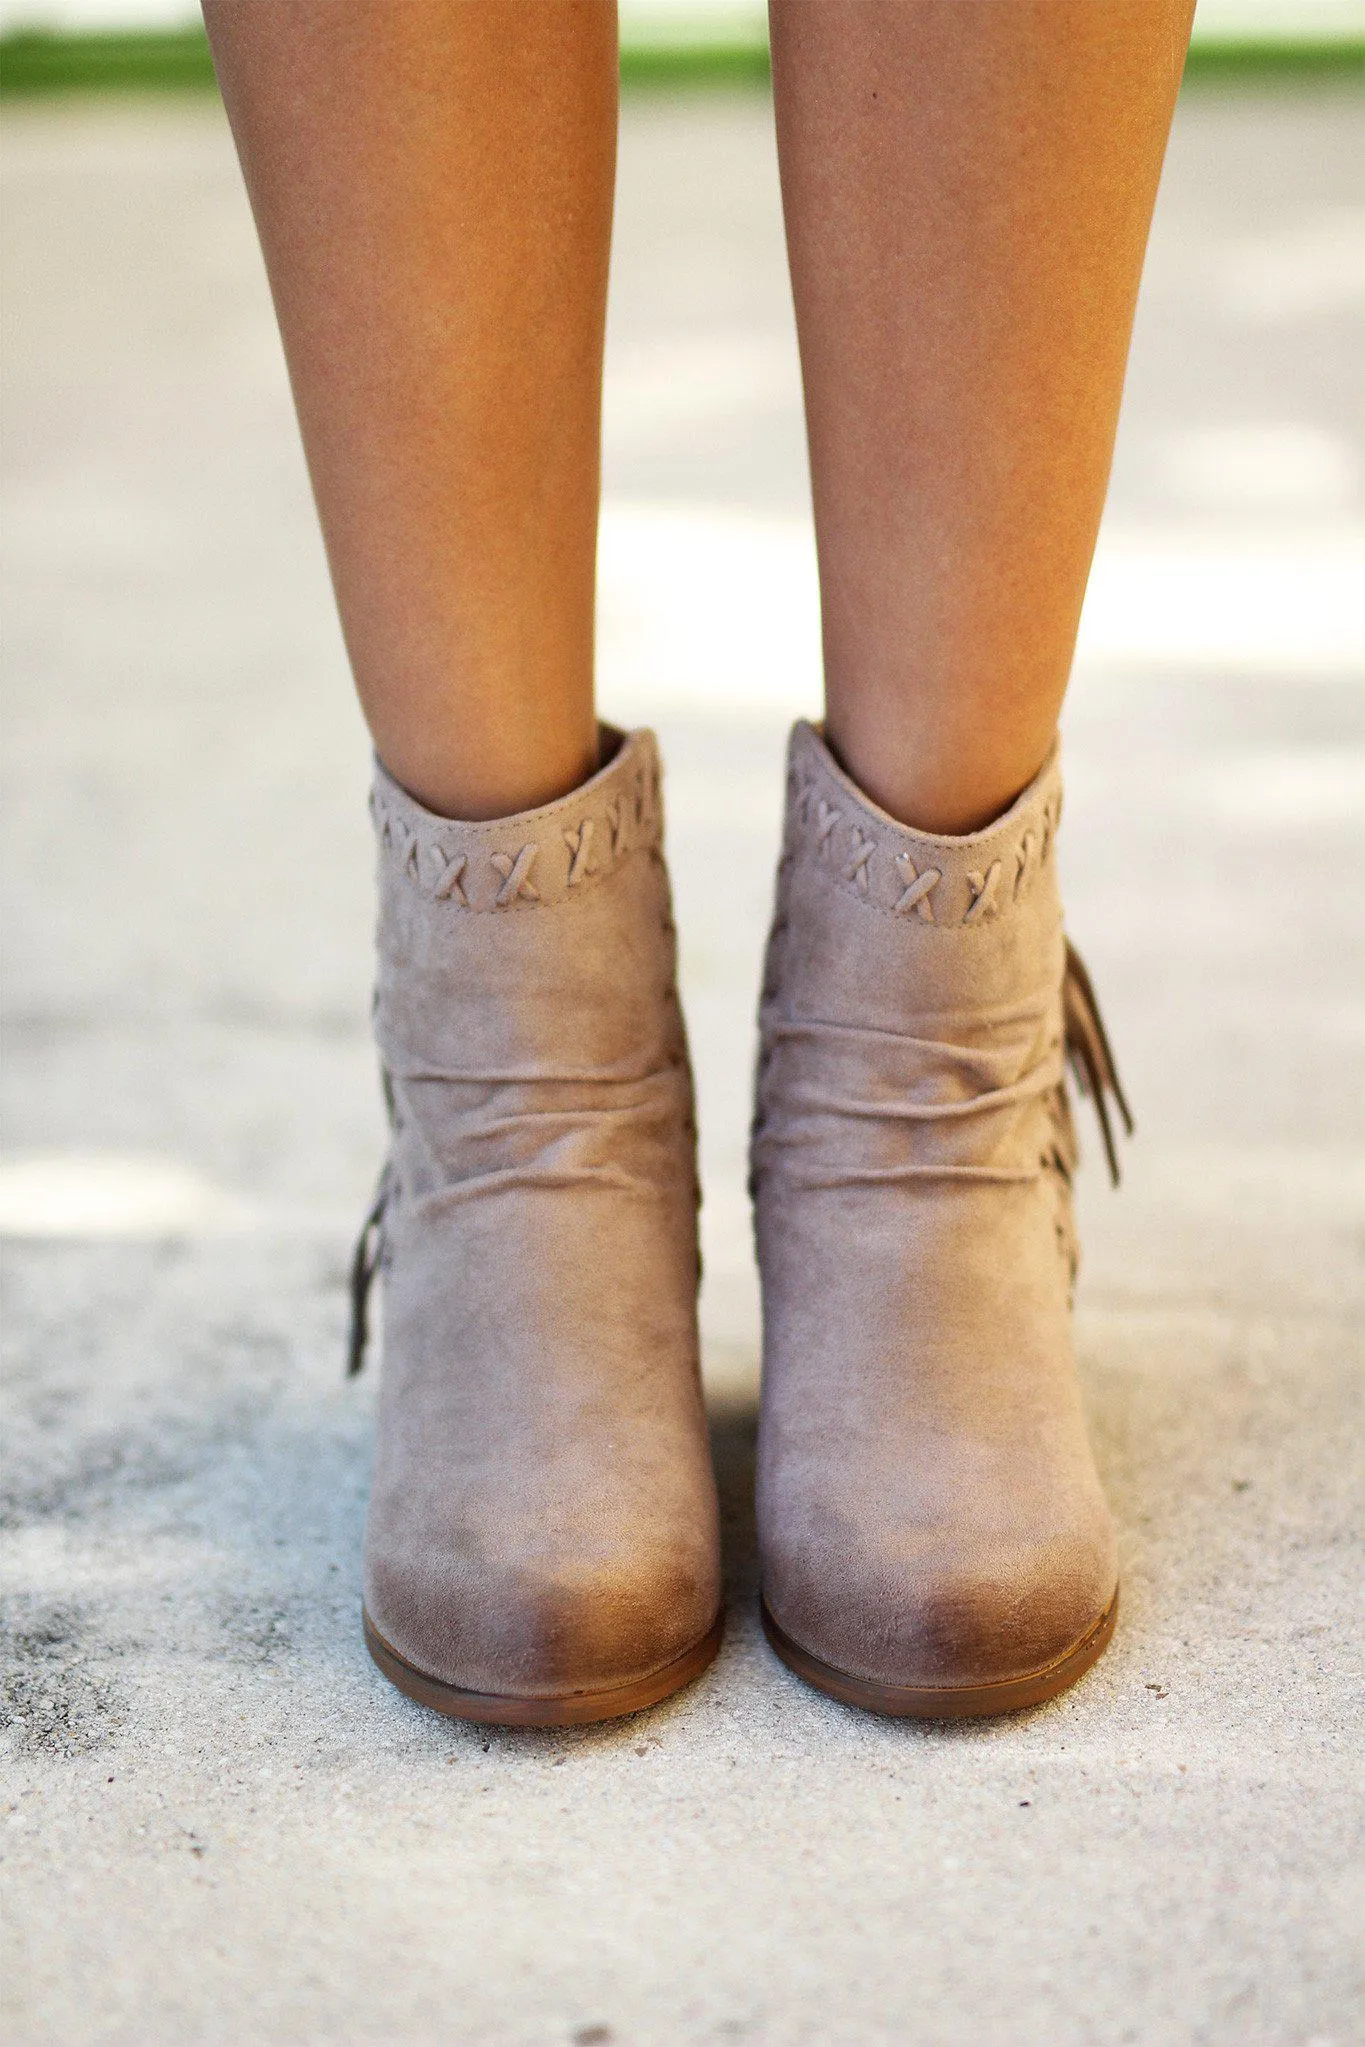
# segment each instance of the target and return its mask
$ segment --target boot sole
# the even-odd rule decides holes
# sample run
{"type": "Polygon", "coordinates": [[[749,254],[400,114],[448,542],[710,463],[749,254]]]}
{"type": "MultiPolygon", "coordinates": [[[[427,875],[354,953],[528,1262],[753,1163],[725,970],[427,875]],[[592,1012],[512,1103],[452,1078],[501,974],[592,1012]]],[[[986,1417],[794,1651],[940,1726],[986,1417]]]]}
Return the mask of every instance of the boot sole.
{"type": "Polygon", "coordinates": [[[382,1636],[362,1609],[365,1642],[371,1657],[384,1676],[405,1696],[444,1716],[479,1723],[510,1726],[557,1727],[590,1724],[633,1714],[654,1706],[698,1677],[716,1658],[724,1631],[724,1613],[719,1614],[708,1634],[664,1668],[620,1687],[539,1697],[495,1694],[463,1689],[429,1675],[404,1659],[382,1636]]]}
{"type": "Polygon", "coordinates": [[[978,1686],[956,1687],[902,1687],[886,1685],[848,1673],[813,1656],[784,1633],[763,1602],[762,1620],[769,1643],[786,1665],[807,1684],[846,1704],[884,1715],[930,1719],[982,1717],[1015,1712],[1048,1701],[1069,1687],[1097,1661],[1113,1635],[1120,1600],[1117,1589],[1108,1609],[1090,1633],[1055,1663],[1025,1676],[978,1686]]]}

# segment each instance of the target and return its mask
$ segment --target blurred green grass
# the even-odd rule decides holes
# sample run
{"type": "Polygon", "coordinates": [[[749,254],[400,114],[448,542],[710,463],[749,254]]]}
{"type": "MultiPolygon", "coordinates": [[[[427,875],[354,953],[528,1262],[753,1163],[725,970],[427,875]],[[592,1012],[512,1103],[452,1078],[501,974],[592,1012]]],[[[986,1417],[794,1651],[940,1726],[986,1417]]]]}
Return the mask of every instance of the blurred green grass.
{"type": "MultiPolygon", "coordinates": [[[[206,36],[199,26],[168,30],[71,32],[15,29],[0,36],[0,96],[13,97],[91,91],[164,91],[213,89],[215,82],[206,36]]],[[[1274,76],[1365,80],[1365,37],[1244,38],[1196,39],[1185,71],[1188,83],[1274,76]]],[[[622,42],[621,73],[625,88],[737,86],[764,84],[770,72],[766,43],[751,41],[669,43],[665,41],[622,42]]]]}
{"type": "MultiPolygon", "coordinates": [[[[0,36],[0,94],[11,96],[87,91],[210,89],[216,85],[208,44],[201,27],[129,32],[57,32],[19,29],[0,36]]],[[[654,41],[636,46],[623,45],[621,60],[622,82],[627,86],[763,84],[769,76],[768,50],[762,42],[689,43],[674,46],[654,41]]]]}

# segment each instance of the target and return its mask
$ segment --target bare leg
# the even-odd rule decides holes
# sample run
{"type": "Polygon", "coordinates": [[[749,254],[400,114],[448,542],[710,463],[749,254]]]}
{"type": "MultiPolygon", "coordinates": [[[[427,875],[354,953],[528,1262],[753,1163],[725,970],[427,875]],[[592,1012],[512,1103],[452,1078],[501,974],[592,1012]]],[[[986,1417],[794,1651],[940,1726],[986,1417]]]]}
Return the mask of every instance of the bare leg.
{"type": "Polygon", "coordinates": [[[433,810],[469,819],[507,814],[566,792],[597,765],[592,673],[602,345],[615,156],[617,69],[613,0],[353,0],[344,9],[320,0],[205,0],[214,55],[260,229],[357,687],[380,754],[394,776],[433,810]]]}
{"type": "Polygon", "coordinates": [[[829,741],[860,785],[898,819],[935,832],[969,831],[994,818],[1033,777],[1049,748],[1067,681],[1078,618],[1106,488],[1141,263],[1188,34],[1192,0],[770,0],[784,204],[803,362],[821,576],[829,741]]]}

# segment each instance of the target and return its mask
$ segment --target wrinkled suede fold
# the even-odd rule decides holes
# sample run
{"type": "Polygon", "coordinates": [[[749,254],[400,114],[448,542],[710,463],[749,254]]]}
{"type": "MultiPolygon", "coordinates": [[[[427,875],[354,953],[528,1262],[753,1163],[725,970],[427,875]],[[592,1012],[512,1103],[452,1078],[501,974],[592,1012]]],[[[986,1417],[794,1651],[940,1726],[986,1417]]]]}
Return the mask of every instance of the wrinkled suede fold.
{"type": "Polygon", "coordinates": [[[380,901],[375,1029],[391,1109],[392,1141],[383,1227],[384,1366],[365,1563],[366,1609],[378,1633],[416,1669],[461,1690],[534,1700],[612,1688],[660,1671],[708,1632],[720,1607],[717,1514],[698,1370],[695,1134],[687,1046],[675,989],[675,944],[663,852],[659,757],[652,733],[635,732],[591,781],[567,799],[496,823],[452,823],[425,812],[377,764],[372,807],[379,845],[380,901]]]}
{"type": "Polygon", "coordinates": [[[765,1319],[757,1506],[765,1603],[780,1629],[814,1658],[888,1689],[1003,1685],[1060,1661],[1100,1623],[1116,1593],[1116,1540],[1086,1435],[1071,1342],[1073,1126],[1066,1096],[1063,988],[1068,966],[1054,856],[1062,793],[1055,755],[1004,817],[984,831],[957,839],[910,832],[874,806],[839,768],[815,727],[799,723],[791,736],[786,824],[762,999],[752,1175],[765,1319]]]}

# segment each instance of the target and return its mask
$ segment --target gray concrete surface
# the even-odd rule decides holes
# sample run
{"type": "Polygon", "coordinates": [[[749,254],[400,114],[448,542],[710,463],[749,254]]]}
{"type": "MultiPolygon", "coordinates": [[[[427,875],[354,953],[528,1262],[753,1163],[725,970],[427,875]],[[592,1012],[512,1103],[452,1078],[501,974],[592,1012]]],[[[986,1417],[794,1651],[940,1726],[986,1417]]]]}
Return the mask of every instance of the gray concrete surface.
{"type": "Polygon", "coordinates": [[[698,1051],[708,1200],[705,1328],[733,1607],[723,1656],[692,1692],[630,1724],[563,1735],[477,1731],[431,1719],[383,1686],[361,1648],[356,1593],[374,1382],[341,1383],[344,1257],[381,1148],[367,1018],[369,887],[363,758],[257,260],[221,117],[208,105],[20,110],[5,122],[6,1144],[0,1167],[8,1349],[4,1769],[7,2036],[12,2042],[551,2043],[1336,2043],[1361,2038],[1359,1389],[1365,1285],[1365,686],[1359,599],[1365,423],[1361,100],[1318,91],[1187,95],[1161,203],[1110,514],[1068,727],[1070,917],[1103,992],[1142,1127],[1121,1198],[1087,1174],[1080,1342],[1093,1425],[1122,1528],[1126,1608],[1114,1649],[1072,1695],[1007,1723],[953,1728],[888,1725],[813,1696],[771,1659],[756,1628],[751,1496],[756,1317],[741,1168],[758,947],[776,830],[783,723],[816,687],[804,470],[769,121],[757,98],[629,105],[612,339],[603,637],[607,709],[655,716],[666,742],[687,996],[698,1051]]]}

